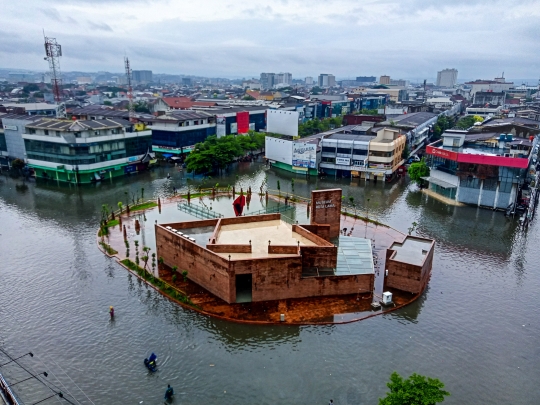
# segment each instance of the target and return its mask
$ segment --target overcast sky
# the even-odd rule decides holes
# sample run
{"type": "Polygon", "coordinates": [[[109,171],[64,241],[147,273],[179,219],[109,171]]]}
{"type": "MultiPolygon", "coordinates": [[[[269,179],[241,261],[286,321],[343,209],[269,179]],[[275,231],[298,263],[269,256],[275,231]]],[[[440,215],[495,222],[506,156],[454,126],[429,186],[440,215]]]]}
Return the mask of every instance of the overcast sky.
{"type": "Polygon", "coordinates": [[[123,71],[123,55],[128,54],[133,69],[149,69],[156,73],[186,74],[220,77],[257,77],[262,72],[291,72],[295,79],[329,72],[340,78],[387,74],[393,78],[434,79],[437,71],[446,68],[458,68],[458,79],[492,78],[504,72],[507,78],[540,78],[540,0],[306,0],[21,0],[3,2],[0,30],[0,67],[48,70],[44,59],[43,28],[47,36],[56,37],[63,48],[62,71],[123,71]]]}

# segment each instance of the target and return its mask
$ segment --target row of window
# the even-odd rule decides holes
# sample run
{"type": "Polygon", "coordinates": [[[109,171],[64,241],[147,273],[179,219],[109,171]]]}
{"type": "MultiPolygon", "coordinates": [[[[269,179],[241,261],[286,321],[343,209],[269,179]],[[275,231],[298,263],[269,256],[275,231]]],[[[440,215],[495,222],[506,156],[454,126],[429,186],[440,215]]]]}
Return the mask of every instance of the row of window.
{"type": "MultiPolygon", "coordinates": [[[[32,140],[25,140],[25,147],[28,152],[37,152],[57,154],[68,155],[82,155],[86,154],[110,152],[119,150],[123,150],[126,148],[125,141],[102,142],[95,145],[85,146],[73,146],[51,142],[32,140]]],[[[151,141],[146,143],[151,145],[151,141]]]]}
{"type": "MultiPolygon", "coordinates": [[[[77,138],[81,137],[81,132],[68,132],[52,130],[37,130],[34,128],[27,128],[27,134],[36,134],[40,135],[42,134],[47,136],[51,135],[52,136],[56,136],[60,137],[62,134],[69,135],[73,134],[77,138]]],[[[100,130],[84,132],[88,136],[100,136],[121,134],[122,132],[120,128],[116,128],[109,130],[100,130]]]]}
{"type": "Polygon", "coordinates": [[[32,159],[36,160],[49,162],[62,164],[75,165],[91,164],[109,161],[124,158],[127,156],[123,151],[119,153],[88,156],[89,155],[81,156],[68,157],[61,155],[53,155],[41,153],[28,153],[28,159],[32,159]]]}
{"type": "MultiPolygon", "coordinates": [[[[322,152],[333,153],[335,154],[336,152],[340,154],[351,154],[351,149],[349,148],[340,148],[323,146],[322,148],[322,152]]],[[[352,154],[357,155],[367,155],[368,149],[368,147],[357,146],[353,149],[352,150],[352,154]]]]}
{"type": "MultiPolygon", "coordinates": [[[[322,157],[321,160],[321,162],[326,163],[330,163],[335,164],[336,162],[336,158],[328,157],[322,157]]],[[[363,166],[365,165],[365,161],[363,160],[352,160],[352,165],[355,166],[363,166]]]]}

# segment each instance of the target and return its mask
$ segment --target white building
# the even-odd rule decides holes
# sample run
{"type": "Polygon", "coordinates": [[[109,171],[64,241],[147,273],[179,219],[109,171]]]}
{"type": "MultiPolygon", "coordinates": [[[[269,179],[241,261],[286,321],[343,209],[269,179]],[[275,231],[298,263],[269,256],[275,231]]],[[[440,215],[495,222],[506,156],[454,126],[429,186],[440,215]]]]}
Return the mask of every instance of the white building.
{"type": "Polygon", "coordinates": [[[291,85],[292,83],[292,74],[290,73],[279,73],[275,75],[274,81],[274,85],[281,85],[279,84],[291,85]]]}
{"type": "Polygon", "coordinates": [[[309,85],[313,85],[314,84],[314,80],[313,77],[306,77],[305,80],[305,84],[309,86],[309,85]]]}
{"type": "Polygon", "coordinates": [[[440,87],[454,87],[457,81],[457,76],[458,72],[457,69],[442,69],[444,70],[438,72],[437,75],[437,80],[436,85],[440,87]]]}
{"type": "Polygon", "coordinates": [[[318,86],[321,87],[332,87],[336,85],[336,83],[335,76],[331,74],[320,74],[318,78],[318,86]]]}

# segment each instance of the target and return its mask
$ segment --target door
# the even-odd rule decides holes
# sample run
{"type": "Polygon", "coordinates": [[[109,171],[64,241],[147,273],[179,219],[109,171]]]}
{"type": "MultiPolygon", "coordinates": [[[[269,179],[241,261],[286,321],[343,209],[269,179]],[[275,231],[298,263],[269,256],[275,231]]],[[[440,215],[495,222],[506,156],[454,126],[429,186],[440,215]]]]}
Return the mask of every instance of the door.
{"type": "Polygon", "coordinates": [[[241,303],[252,302],[252,274],[240,274],[236,276],[236,302],[241,303]]]}

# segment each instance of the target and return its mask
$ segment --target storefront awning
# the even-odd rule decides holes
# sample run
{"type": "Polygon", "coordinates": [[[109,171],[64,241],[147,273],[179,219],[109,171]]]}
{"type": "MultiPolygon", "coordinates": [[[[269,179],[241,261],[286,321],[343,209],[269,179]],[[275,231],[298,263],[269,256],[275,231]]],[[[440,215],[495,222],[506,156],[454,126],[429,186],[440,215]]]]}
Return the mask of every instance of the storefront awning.
{"type": "Polygon", "coordinates": [[[453,184],[446,182],[435,177],[429,176],[427,177],[420,177],[424,180],[439,186],[443,188],[448,189],[457,188],[457,186],[453,184]]]}

